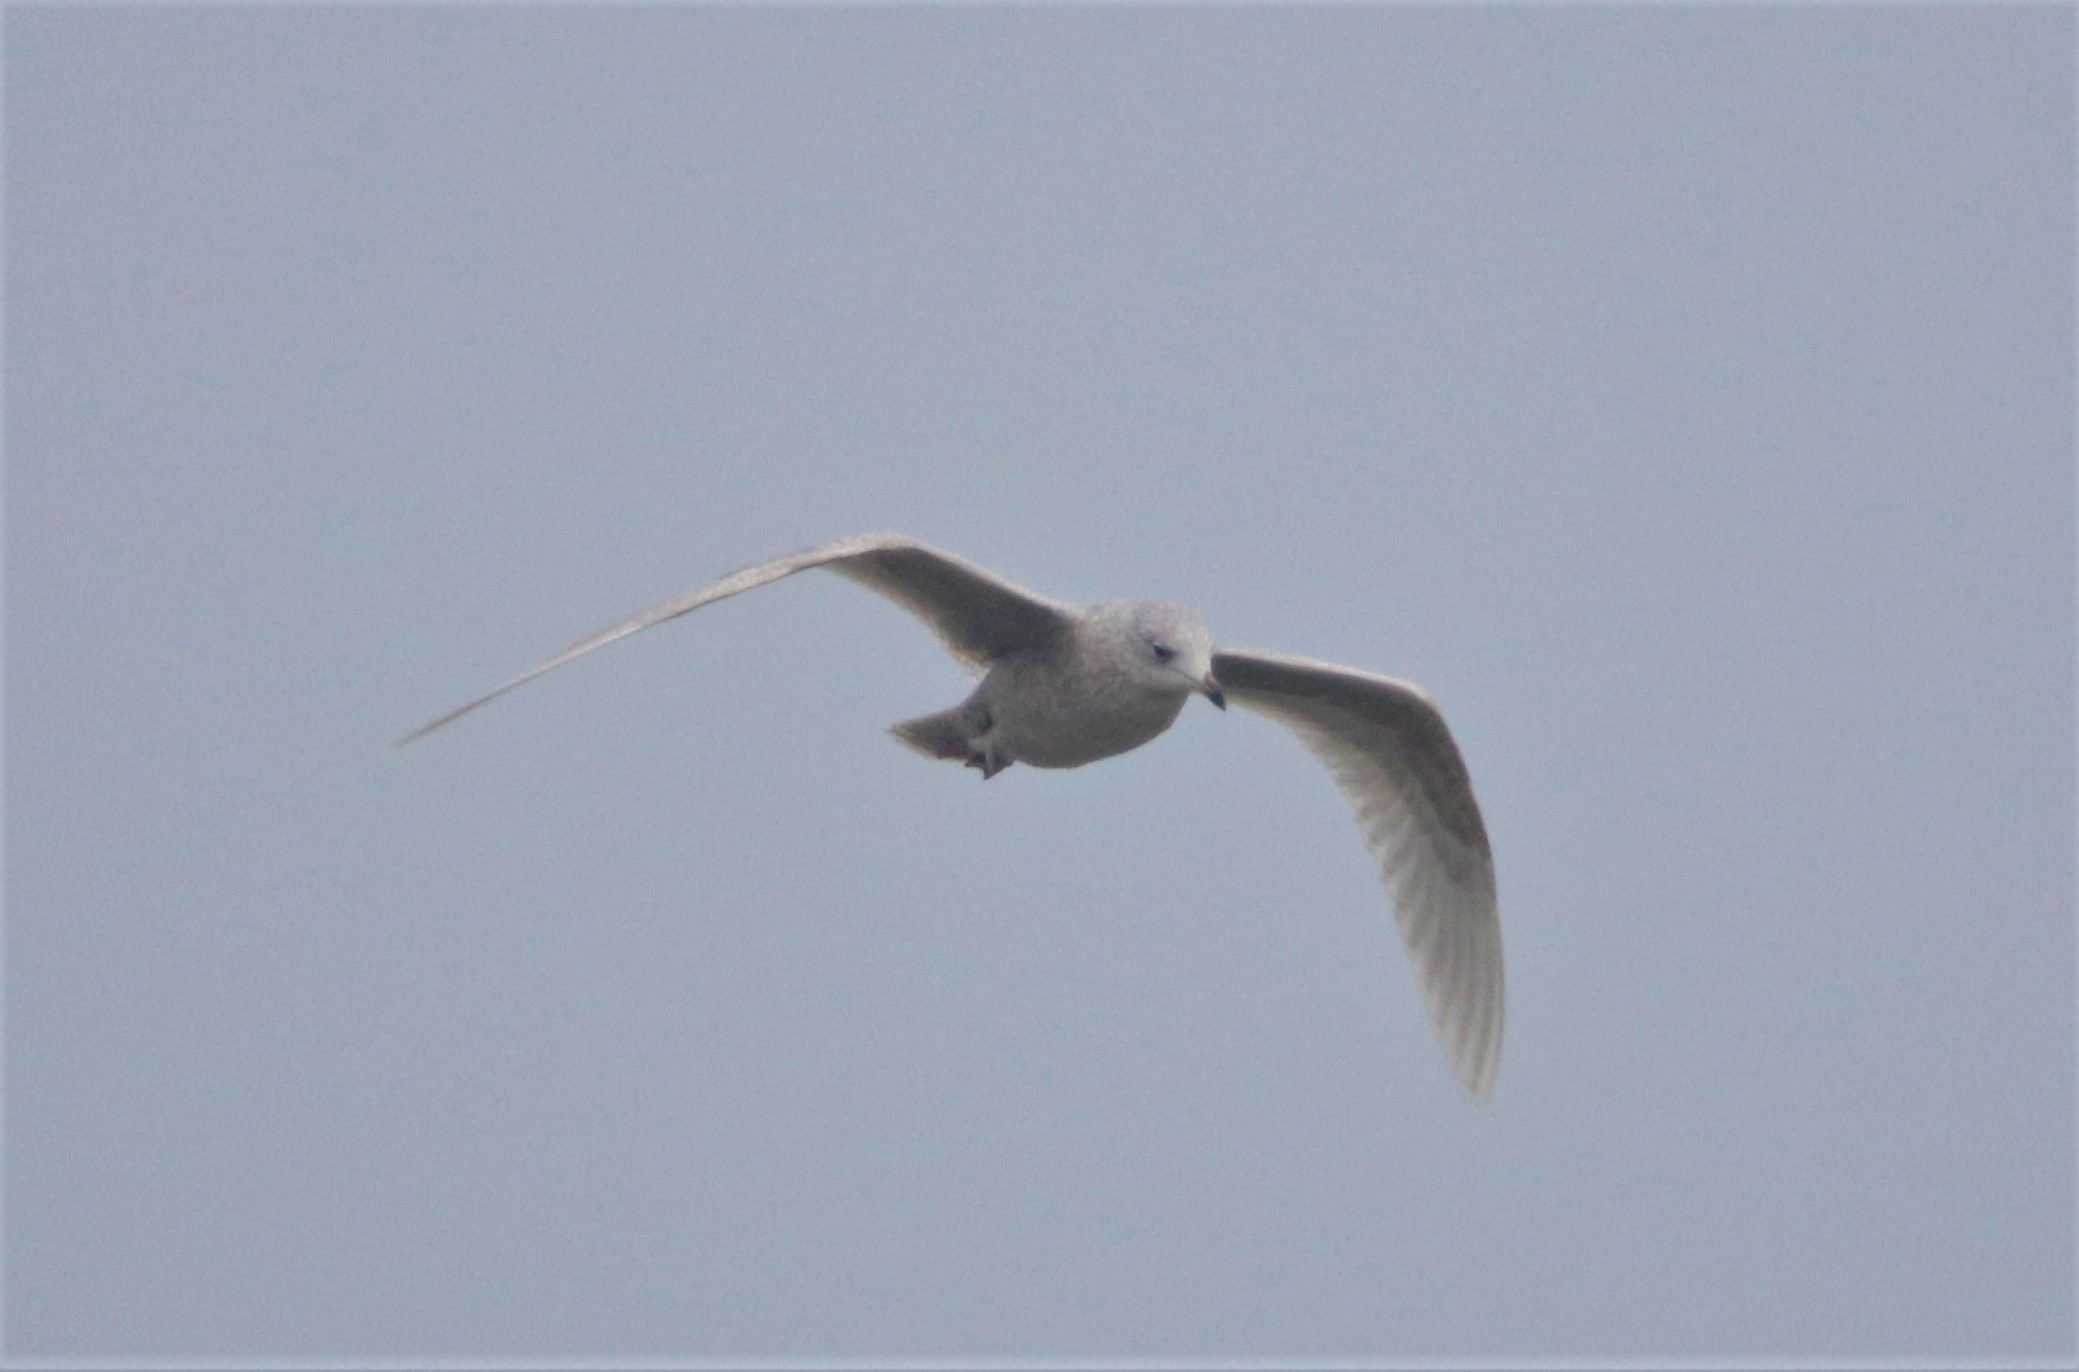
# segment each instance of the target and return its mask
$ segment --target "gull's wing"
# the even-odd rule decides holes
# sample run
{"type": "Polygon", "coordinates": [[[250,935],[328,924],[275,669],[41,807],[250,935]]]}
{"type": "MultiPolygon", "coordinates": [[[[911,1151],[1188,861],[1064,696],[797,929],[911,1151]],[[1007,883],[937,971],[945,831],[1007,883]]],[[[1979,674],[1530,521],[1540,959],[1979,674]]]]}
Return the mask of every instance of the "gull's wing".
{"type": "Polygon", "coordinates": [[[1213,657],[1213,671],[1230,699],[1288,725],[1329,768],[1355,809],[1366,842],[1395,898],[1397,921],[1415,963],[1435,1029],[1464,1085],[1479,1099],[1489,1094],[1499,1062],[1504,1022],[1503,955],[1490,846],[1464,763],[1441,715],[1423,692],[1409,684],[1336,666],[1279,655],[1220,652],[1213,657]]]}
{"type": "Polygon", "coordinates": [[[923,619],[957,658],[972,666],[1051,642],[1066,629],[1066,609],[1024,590],[967,561],[898,535],[870,535],[843,539],[737,571],[717,581],[657,604],[575,643],[549,659],[403,737],[395,746],[408,744],[510,690],[609,643],[717,601],[811,568],[825,567],[886,596],[923,619]]]}

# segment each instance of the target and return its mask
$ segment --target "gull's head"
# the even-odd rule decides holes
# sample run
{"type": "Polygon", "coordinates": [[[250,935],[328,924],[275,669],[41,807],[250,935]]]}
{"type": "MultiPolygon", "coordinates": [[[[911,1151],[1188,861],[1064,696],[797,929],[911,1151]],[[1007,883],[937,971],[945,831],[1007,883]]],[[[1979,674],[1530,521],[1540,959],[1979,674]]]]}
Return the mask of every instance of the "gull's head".
{"type": "Polygon", "coordinates": [[[1212,668],[1214,642],[1209,628],[1198,612],[1182,606],[1160,602],[1144,602],[1130,606],[1128,645],[1136,672],[1152,686],[1204,694],[1215,706],[1225,709],[1225,696],[1212,668]]]}

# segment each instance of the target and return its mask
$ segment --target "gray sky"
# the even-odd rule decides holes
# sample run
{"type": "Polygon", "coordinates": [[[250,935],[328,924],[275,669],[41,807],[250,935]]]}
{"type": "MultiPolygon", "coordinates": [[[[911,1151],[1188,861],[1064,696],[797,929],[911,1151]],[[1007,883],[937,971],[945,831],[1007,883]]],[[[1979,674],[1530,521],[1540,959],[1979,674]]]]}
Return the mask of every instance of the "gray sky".
{"type": "Polygon", "coordinates": [[[2069,8],[9,8],[6,13],[6,1352],[24,1356],[1010,1357],[2069,1356],[2073,1349],[2073,11],[2069,8]],[[606,621],[749,561],[878,528],[925,537],[1061,599],[1184,599],[1231,645],[1320,656],[1422,682],[1458,731],[1493,833],[1508,949],[1510,1036],[1492,1105],[1470,1104],[1432,1041],[1377,878],[1327,774],[1275,725],[1198,705],[1150,748],[1093,768],[993,780],[915,758],[882,731],[967,689],[922,627],[837,577],[802,576],[586,659],[399,755],[387,741],[606,621]]]}

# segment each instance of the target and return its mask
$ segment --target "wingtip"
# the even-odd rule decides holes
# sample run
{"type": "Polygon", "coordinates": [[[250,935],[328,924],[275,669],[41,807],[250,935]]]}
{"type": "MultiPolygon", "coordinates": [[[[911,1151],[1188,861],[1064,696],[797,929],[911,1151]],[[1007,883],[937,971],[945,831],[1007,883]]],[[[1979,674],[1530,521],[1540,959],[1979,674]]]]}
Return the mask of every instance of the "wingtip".
{"type": "Polygon", "coordinates": [[[400,750],[449,724],[482,702],[477,702],[432,721],[397,739],[389,745],[392,750],[400,750]]]}
{"type": "Polygon", "coordinates": [[[1490,1101],[1499,1075],[1500,1057],[1500,1043],[1497,1041],[1480,1045],[1477,1051],[1465,1058],[1455,1058],[1452,1064],[1454,1073],[1477,1105],[1485,1106],[1490,1101]]]}
{"type": "Polygon", "coordinates": [[[1453,1073],[1477,1105],[1485,1106],[1491,1098],[1499,1075],[1501,1052],[1499,1025],[1481,1024],[1471,1041],[1461,1041],[1452,1047],[1451,1030],[1440,1022],[1436,1028],[1449,1049],[1453,1073]]]}

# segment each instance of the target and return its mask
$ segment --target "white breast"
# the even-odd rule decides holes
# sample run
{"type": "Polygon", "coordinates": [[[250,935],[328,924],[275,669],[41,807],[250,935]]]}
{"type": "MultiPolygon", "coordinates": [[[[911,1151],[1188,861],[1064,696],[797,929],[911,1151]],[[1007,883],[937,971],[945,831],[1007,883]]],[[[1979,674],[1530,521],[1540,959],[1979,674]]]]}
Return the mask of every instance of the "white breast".
{"type": "Polygon", "coordinates": [[[1043,768],[1073,767],[1126,752],[1155,738],[1172,724],[1189,698],[1189,689],[1152,690],[1143,682],[1072,661],[1051,663],[1011,660],[994,665],[981,686],[994,723],[989,739],[999,756],[1043,768]]]}

